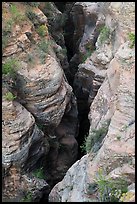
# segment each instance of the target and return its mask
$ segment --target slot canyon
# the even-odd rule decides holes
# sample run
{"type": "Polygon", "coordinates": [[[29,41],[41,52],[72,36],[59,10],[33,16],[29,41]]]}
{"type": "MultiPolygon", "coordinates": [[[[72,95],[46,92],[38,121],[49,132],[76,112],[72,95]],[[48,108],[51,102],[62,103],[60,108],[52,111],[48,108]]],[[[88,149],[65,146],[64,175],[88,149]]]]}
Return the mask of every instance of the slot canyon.
{"type": "Polygon", "coordinates": [[[135,202],[135,2],[2,2],[2,202],[135,202]]]}

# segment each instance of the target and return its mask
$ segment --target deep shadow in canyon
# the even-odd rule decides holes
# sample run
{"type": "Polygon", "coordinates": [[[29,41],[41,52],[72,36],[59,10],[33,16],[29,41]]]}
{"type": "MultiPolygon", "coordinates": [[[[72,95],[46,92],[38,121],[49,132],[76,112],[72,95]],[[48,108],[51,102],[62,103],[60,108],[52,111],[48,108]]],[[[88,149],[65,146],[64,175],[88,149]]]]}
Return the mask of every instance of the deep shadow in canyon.
{"type": "Polygon", "coordinates": [[[78,158],[76,159],[80,159],[84,154],[84,153],[81,148],[81,144],[82,146],[85,139],[89,132],[90,125],[88,117],[89,109],[90,107],[88,103],[88,97],[86,97],[81,93],[79,97],[78,98],[76,94],[75,93],[74,78],[75,74],[74,72],[73,75],[71,75],[72,71],[72,66],[75,66],[75,69],[77,72],[79,63],[80,63],[79,58],[75,61],[73,65],[71,64],[71,60],[74,56],[76,53],[76,43],[74,39],[74,25],[73,20],[70,14],[72,7],[75,2],[71,2],[68,10],[66,7],[66,3],[64,2],[54,2],[59,10],[63,13],[63,12],[67,13],[67,19],[64,28],[64,36],[65,44],[67,51],[67,56],[69,64],[70,76],[66,76],[70,85],[72,86],[73,90],[74,93],[77,99],[78,114],[79,126],[79,133],[77,139],[76,137],[78,144],[78,158]],[[82,104],[81,102],[82,99],[82,104]]]}
{"type": "MultiPolygon", "coordinates": [[[[65,7],[67,2],[54,2],[57,7],[62,13],[66,13],[67,14],[67,18],[65,24],[63,28],[64,32],[64,36],[65,44],[67,51],[67,56],[69,64],[70,75],[66,75],[69,85],[70,84],[77,99],[78,116],[79,126],[78,137],[77,135],[76,139],[78,143],[78,153],[77,160],[79,160],[85,153],[82,149],[81,147],[83,144],[85,140],[85,138],[88,134],[89,133],[90,123],[88,117],[88,115],[90,107],[88,101],[88,97],[86,97],[81,93],[77,98],[77,94],[75,94],[74,77],[75,74],[78,69],[79,62],[79,58],[76,62],[74,60],[75,71],[76,69],[75,73],[72,74],[71,69],[73,65],[71,64],[71,60],[75,54],[76,50],[76,47],[74,39],[74,26],[73,21],[70,15],[70,11],[72,7],[72,5],[76,2],[70,2],[69,9],[65,7]]],[[[48,198],[47,195],[43,195],[43,196],[40,201],[41,202],[45,201],[48,202],[48,198]]],[[[60,182],[60,180],[55,182],[53,183],[55,184],[51,184],[51,190],[56,184],[56,183],[60,182]]]]}

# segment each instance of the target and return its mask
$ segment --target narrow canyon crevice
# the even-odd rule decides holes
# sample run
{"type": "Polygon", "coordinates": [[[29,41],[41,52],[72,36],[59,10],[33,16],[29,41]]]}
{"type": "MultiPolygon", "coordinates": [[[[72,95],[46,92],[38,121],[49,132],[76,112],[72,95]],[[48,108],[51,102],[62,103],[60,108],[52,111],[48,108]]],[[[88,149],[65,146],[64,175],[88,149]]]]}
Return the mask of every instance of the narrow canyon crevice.
{"type": "Polygon", "coordinates": [[[90,126],[88,116],[90,105],[88,102],[88,95],[86,96],[82,93],[82,89],[80,94],[77,94],[75,88],[76,90],[76,86],[74,84],[74,79],[76,71],[77,73],[79,62],[80,64],[79,58],[79,56],[77,60],[74,60],[74,64],[72,66],[71,64],[71,59],[73,58],[77,51],[76,48],[76,46],[78,46],[77,42],[81,43],[80,42],[81,36],[75,41],[74,31],[75,29],[73,20],[71,15],[70,14],[72,7],[75,2],[71,2],[70,4],[70,8],[68,9],[65,8],[66,4],[65,2],[54,2],[57,7],[62,13],[66,13],[67,17],[66,23],[65,24],[63,28],[64,32],[64,36],[65,44],[67,51],[67,58],[69,63],[69,67],[68,68],[70,71],[71,74],[71,67],[74,66],[75,66],[75,74],[74,72],[73,75],[66,76],[70,85],[72,86],[73,90],[74,93],[77,99],[78,116],[79,126],[79,133],[76,139],[77,139],[78,145],[78,158],[76,159],[79,159],[86,153],[82,151],[81,146],[82,145],[83,145],[85,138],[88,134],[90,126]]]}
{"type": "MultiPolygon", "coordinates": [[[[75,94],[77,103],[78,115],[78,121],[79,125],[78,134],[76,138],[78,145],[78,149],[77,160],[79,160],[86,152],[82,150],[81,146],[82,146],[85,140],[85,137],[87,137],[89,132],[90,124],[88,117],[89,112],[90,108],[90,105],[88,101],[89,94],[86,94],[81,91],[80,93],[77,93],[76,89],[77,87],[74,83],[74,81],[75,75],[78,69],[78,66],[80,62],[79,60],[79,56],[78,55],[78,60],[74,60],[73,63],[71,61],[75,54],[77,54],[76,51],[76,44],[78,40],[80,44],[80,39],[77,39],[77,41],[74,41],[74,29],[75,31],[73,20],[71,16],[70,17],[70,13],[73,3],[70,3],[70,9],[69,9],[66,11],[65,7],[66,3],[64,2],[54,2],[57,7],[62,13],[66,13],[67,17],[66,21],[63,27],[63,30],[65,45],[67,52],[68,53],[66,53],[69,65],[68,67],[69,71],[70,71],[68,75],[66,75],[67,79],[69,83],[73,89],[73,93],[75,94]],[[75,67],[75,72],[72,72],[71,74],[71,69],[74,65],[75,67]]],[[[56,183],[57,183],[61,180],[57,180],[52,183],[50,179],[46,181],[49,182],[52,190],[56,183]]],[[[43,196],[40,201],[41,202],[45,201],[48,202],[48,195],[43,195],[43,196]]],[[[52,167],[50,163],[47,163],[47,166],[49,166],[49,172],[52,167]]],[[[53,150],[51,147],[51,152],[53,151],[54,147],[53,145],[53,150]]],[[[64,151],[61,151],[61,154],[64,154],[64,151]]]]}
{"type": "Polygon", "coordinates": [[[2,195],[3,202],[69,202],[74,201],[87,202],[100,200],[99,195],[99,186],[94,185],[96,182],[96,175],[99,175],[98,169],[102,168],[107,177],[113,177],[113,172],[120,176],[125,173],[127,180],[131,180],[129,184],[134,183],[134,149],[133,145],[134,129],[134,87],[132,86],[134,82],[134,32],[128,37],[128,32],[127,25],[133,24],[131,27],[131,32],[134,24],[133,19],[135,11],[130,11],[131,15],[128,22],[121,11],[128,12],[130,7],[134,10],[134,4],[130,3],[119,2],[115,5],[111,2],[20,2],[3,2],[2,6],[3,10],[2,19],[3,17],[2,42],[3,49],[2,68],[2,161],[2,186],[3,190],[2,195]]]}
{"type": "MultiPolygon", "coordinates": [[[[41,138],[38,142],[38,138],[34,141],[28,150],[28,159],[22,164],[22,173],[28,173],[28,177],[31,175],[34,169],[43,169],[45,175],[46,189],[42,193],[43,195],[40,201],[48,201],[48,197],[49,191],[53,188],[55,184],[62,180],[69,167],[82,157],[84,153],[81,150],[80,146],[82,145],[89,130],[90,124],[88,119],[88,115],[90,106],[88,102],[89,93],[83,92],[82,85],[76,84],[75,73],[76,75],[80,62],[79,57],[78,47],[84,31],[84,21],[82,16],[83,25],[80,28],[80,35],[78,29],[75,33],[75,24],[71,12],[75,2],[59,3],[55,2],[56,6],[61,12],[61,13],[51,4],[47,4],[48,7],[55,12],[50,12],[46,7],[41,5],[40,11],[42,11],[42,19],[36,18],[37,11],[34,16],[29,14],[29,19],[34,25],[34,30],[38,29],[39,23],[43,22],[44,16],[44,14],[47,15],[49,32],[53,38],[54,47],[53,49],[57,55],[54,59],[52,56],[52,67],[50,67],[51,75],[53,75],[52,68],[59,72],[59,80],[57,85],[55,81],[55,86],[59,86],[58,91],[61,96],[60,100],[54,91],[53,93],[54,97],[50,99],[48,105],[46,102],[48,96],[38,103],[39,98],[44,90],[46,74],[44,80],[40,79],[33,84],[34,90],[29,83],[32,79],[30,74],[25,76],[19,70],[16,74],[16,80],[11,90],[17,94],[17,101],[27,112],[32,114],[33,122],[35,121],[35,124],[29,130],[29,135],[33,134],[33,129],[36,130],[36,134],[41,135],[41,138]],[[61,59],[57,49],[58,47],[67,50],[66,54],[61,59]],[[55,108],[56,118],[55,118],[50,106],[56,107],[55,102],[61,104],[60,109],[55,108]],[[64,22],[55,27],[54,26],[61,18],[64,22]],[[37,161],[35,161],[34,157],[38,152],[41,152],[37,161]],[[56,57],[60,60],[60,64],[56,63],[56,57]],[[36,88],[40,89],[40,93],[37,94],[36,88]],[[68,65],[64,60],[66,57],[68,61],[68,65]],[[43,113],[46,107],[49,111],[43,113]],[[32,96],[31,91],[35,91],[32,96]],[[28,76],[29,80],[25,81],[28,76]],[[63,105],[62,101],[66,101],[63,105]],[[64,72],[62,75],[62,68],[64,72]],[[30,101],[30,94],[32,99],[30,101]],[[63,35],[61,34],[63,29],[63,35]]],[[[21,142],[20,147],[25,142],[24,140],[28,141],[27,137],[21,142]]],[[[25,40],[28,36],[28,32],[25,32],[25,40]]],[[[49,95],[52,94],[50,89],[49,95]]],[[[28,66],[27,62],[25,66],[28,66]]],[[[53,84],[55,79],[53,78],[53,84]]]]}

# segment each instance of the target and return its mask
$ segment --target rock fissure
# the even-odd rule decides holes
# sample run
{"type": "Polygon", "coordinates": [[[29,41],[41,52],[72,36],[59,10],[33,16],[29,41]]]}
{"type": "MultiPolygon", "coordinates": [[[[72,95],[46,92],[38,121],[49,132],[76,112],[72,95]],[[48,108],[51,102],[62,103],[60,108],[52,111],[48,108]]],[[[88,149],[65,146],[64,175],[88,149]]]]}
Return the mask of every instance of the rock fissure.
{"type": "MultiPolygon", "coordinates": [[[[127,180],[127,191],[134,188],[134,126],[135,122],[134,115],[134,37],[134,2],[107,2],[9,2],[3,2],[3,29],[2,33],[4,37],[3,42],[3,68],[2,108],[3,116],[2,125],[3,139],[2,144],[3,196],[3,201],[27,202],[84,202],[111,201],[111,196],[108,201],[107,194],[101,195],[98,186],[100,184],[95,182],[96,175],[100,174],[99,171],[105,173],[105,177],[121,177],[127,180]],[[125,18],[123,10],[128,13],[129,19],[125,18]],[[123,60],[128,58],[128,64],[123,60]]],[[[125,197],[119,198],[115,196],[116,201],[125,197]]]]}

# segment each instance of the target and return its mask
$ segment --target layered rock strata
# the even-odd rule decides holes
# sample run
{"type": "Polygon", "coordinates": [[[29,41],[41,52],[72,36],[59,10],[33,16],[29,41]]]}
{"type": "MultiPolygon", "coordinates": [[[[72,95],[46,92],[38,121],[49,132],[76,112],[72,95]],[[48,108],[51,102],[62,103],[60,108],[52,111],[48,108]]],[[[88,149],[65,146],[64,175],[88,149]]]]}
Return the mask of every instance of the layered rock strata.
{"type": "MultiPolygon", "coordinates": [[[[110,40],[108,36],[101,44],[102,33],[100,33],[96,43],[96,50],[93,55],[86,60],[84,64],[78,65],[81,69],[90,70],[89,73],[93,73],[93,75],[98,76],[100,72],[104,79],[93,101],[92,96],[88,99],[92,101],[89,114],[90,126],[89,136],[87,141],[90,142],[90,151],[73,165],[66,174],[63,180],[56,185],[52,190],[49,196],[49,202],[96,202],[101,201],[107,197],[101,197],[101,192],[105,194],[105,188],[103,192],[99,190],[99,184],[96,183],[99,174],[102,170],[102,178],[117,180],[122,179],[126,180],[127,193],[122,195],[119,199],[125,202],[130,201],[134,202],[135,200],[134,186],[135,180],[135,55],[134,44],[128,35],[134,36],[135,27],[135,4],[132,2],[110,2],[108,5],[104,4],[104,6],[108,7],[105,17],[105,25],[110,30],[110,40]],[[104,123],[109,121],[105,134],[103,133],[104,123]],[[101,138],[96,139],[98,131],[103,131],[99,134],[101,138]],[[113,40],[111,42],[111,36],[113,40]]],[[[95,3],[89,3],[91,7],[95,5],[95,3]]],[[[120,193],[120,184],[117,187],[120,193]]],[[[93,81],[91,77],[91,85],[93,81]]]]}
{"type": "MultiPolygon", "coordinates": [[[[3,89],[3,171],[4,183],[3,188],[4,196],[4,200],[21,201],[23,197],[27,199],[31,197],[32,201],[40,201],[41,197],[45,194],[45,198],[49,190],[56,182],[61,180],[69,167],[76,161],[77,155],[77,142],[75,138],[78,134],[77,103],[71,87],[68,83],[61,65],[62,61],[58,58],[61,53],[63,48],[55,42],[54,38],[48,33],[48,22],[47,18],[42,11],[42,4],[34,5],[22,2],[8,3],[3,2],[3,33],[7,31],[7,23],[9,26],[9,18],[12,19],[14,26],[11,25],[10,35],[5,47],[3,49],[3,81],[6,85],[6,90],[3,89]],[[12,169],[15,169],[15,175],[19,178],[12,181],[13,172],[12,169]],[[40,179],[36,177],[40,174],[42,169],[43,174],[40,179]],[[17,190],[20,184],[22,186],[19,193],[17,190]],[[20,18],[15,18],[20,11],[20,18]],[[37,176],[32,173],[38,170],[37,176]],[[13,189],[14,183],[17,188],[13,189]],[[9,188],[12,192],[8,193],[9,188]],[[13,10],[17,11],[13,14],[13,10]],[[70,120],[74,121],[71,124],[70,120]],[[61,152],[64,152],[63,157],[61,152]]],[[[61,14],[53,5],[54,10],[61,14]]],[[[63,39],[60,39],[62,44],[64,43],[63,39]]]]}

